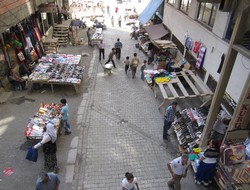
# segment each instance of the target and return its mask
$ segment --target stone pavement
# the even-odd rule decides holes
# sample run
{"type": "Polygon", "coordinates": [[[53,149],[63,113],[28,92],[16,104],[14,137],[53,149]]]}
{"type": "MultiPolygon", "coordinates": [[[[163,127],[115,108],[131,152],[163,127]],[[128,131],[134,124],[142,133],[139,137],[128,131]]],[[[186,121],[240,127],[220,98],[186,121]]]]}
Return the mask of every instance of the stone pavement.
{"type": "MultiPolygon", "coordinates": [[[[73,189],[82,190],[94,190],[98,189],[107,190],[114,190],[121,189],[120,183],[126,171],[132,172],[138,178],[140,186],[142,190],[162,190],[168,189],[167,182],[170,177],[170,173],[166,170],[166,163],[179,155],[176,139],[174,133],[166,143],[162,139],[163,120],[158,110],[160,99],[155,99],[152,91],[145,82],[140,79],[140,72],[138,67],[136,79],[132,79],[131,74],[125,75],[123,62],[126,56],[132,57],[134,52],[138,53],[141,62],[147,57],[135,47],[136,40],[131,40],[128,32],[115,28],[104,31],[104,41],[106,44],[105,56],[107,57],[117,38],[123,43],[122,56],[121,61],[115,61],[118,68],[114,69],[111,76],[104,74],[103,69],[98,60],[98,48],[94,49],[93,57],[91,63],[91,72],[89,72],[90,82],[88,93],[82,103],[83,115],[77,115],[82,118],[82,127],[78,128],[82,131],[79,135],[78,154],[75,169],[75,174],[73,182],[73,189]]],[[[194,184],[192,170],[190,170],[188,177],[182,180],[183,189],[203,189],[203,187],[194,184]]],[[[105,63],[106,59],[100,62],[105,63]]]]}

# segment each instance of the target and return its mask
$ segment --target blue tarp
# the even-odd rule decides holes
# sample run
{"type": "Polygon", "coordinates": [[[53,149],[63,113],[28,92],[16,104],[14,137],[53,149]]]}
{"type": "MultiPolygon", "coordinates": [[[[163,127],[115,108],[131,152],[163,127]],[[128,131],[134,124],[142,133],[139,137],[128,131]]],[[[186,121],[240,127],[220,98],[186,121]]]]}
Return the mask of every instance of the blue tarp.
{"type": "Polygon", "coordinates": [[[162,4],[163,0],[151,0],[141,14],[140,14],[138,19],[142,25],[143,25],[149,21],[152,17],[153,15],[157,10],[161,4],[162,4]]]}

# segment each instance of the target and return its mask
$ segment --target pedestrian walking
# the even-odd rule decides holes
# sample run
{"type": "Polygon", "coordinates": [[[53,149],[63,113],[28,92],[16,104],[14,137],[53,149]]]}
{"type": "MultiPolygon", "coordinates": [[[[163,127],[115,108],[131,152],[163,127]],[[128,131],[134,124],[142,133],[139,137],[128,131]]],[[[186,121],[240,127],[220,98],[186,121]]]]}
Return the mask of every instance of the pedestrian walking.
{"type": "Polygon", "coordinates": [[[141,80],[145,81],[144,80],[144,69],[145,71],[147,61],[145,60],[144,59],[143,66],[142,64],[140,71],[141,69],[141,80]]]}
{"type": "Polygon", "coordinates": [[[57,138],[57,134],[55,130],[53,122],[49,122],[44,129],[45,131],[42,140],[33,147],[34,149],[38,149],[39,147],[43,146],[44,158],[44,169],[47,171],[52,171],[56,173],[60,170],[59,169],[57,165],[57,156],[56,158],[57,147],[56,142],[57,138]]]}
{"type": "Polygon", "coordinates": [[[122,43],[121,43],[119,38],[118,38],[116,43],[115,44],[116,58],[116,59],[120,60],[121,54],[121,48],[123,47],[122,43]]]}
{"type": "Polygon", "coordinates": [[[195,175],[195,183],[199,184],[199,186],[202,182],[204,186],[208,186],[212,181],[213,177],[214,177],[216,172],[217,160],[219,156],[219,150],[218,141],[216,140],[210,140],[209,143],[208,147],[205,151],[203,155],[200,159],[199,161],[199,165],[197,169],[197,171],[195,175]]]}
{"type": "Polygon", "coordinates": [[[113,17],[112,15],[111,20],[112,27],[114,27],[114,15],[113,17]]]}
{"type": "Polygon", "coordinates": [[[102,39],[98,45],[99,51],[99,61],[101,61],[101,53],[103,57],[104,60],[105,58],[105,43],[104,45],[103,41],[102,39]]]}
{"type": "Polygon", "coordinates": [[[60,101],[62,105],[61,112],[62,117],[61,118],[62,126],[64,127],[65,131],[65,135],[67,135],[71,134],[71,127],[69,123],[68,122],[68,114],[69,108],[67,102],[67,100],[65,99],[61,99],[60,101]]]}
{"type": "Polygon", "coordinates": [[[174,121],[176,110],[176,108],[178,104],[176,101],[173,101],[171,105],[168,107],[167,108],[164,115],[164,120],[163,135],[163,139],[167,139],[168,134],[169,136],[168,131],[171,127],[173,121],[174,121]]]}
{"type": "Polygon", "coordinates": [[[137,39],[136,32],[137,28],[135,24],[132,25],[132,29],[131,40],[133,37],[136,41],[137,39]]]}
{"type": "Polygon", "coordinates": [[[91,29],[89,27],[87,30],[87,33],[88,45],[91,46],[91,29]]]}
{"type": "Polygon", "coordinates": [[[190,164],[189,158],[187,154],[184,154],[180,157],[176,158],[170,162],[167,163],[167,167],[169,171],[171,174],[172,178],[168,183],[169,186],[174,187],[175,190],[181,190],[181,186],[180,181],[183,177],[185,178],[187,174],[188,169],[190,164]]]}
{"type": "Polygon", "coordinates": [[[58,190],[59,188],[60,180],[57,175],[53,173],[41,172],[36,182],[36,190],[58,190]]]}
{"type": "Polygon", "coordinates": [[[113,59],[115,52],[115,48],[112,48],[112,51],[110,52],[108,61],[105,63],[105,65],[109,63],[111,61],[115,69],[116,67],[115,63],[113,59]]]}
{"type": "Polygon", "coordinates": [[[132,58],[130,67],[131,67],[132,74],[132,78],[135,78],[136,71],[138,66],[140,62],[138,58],[137,57],[137,53],[134,53],[134,57],[132,58]]]}
{"type": "Polygon", "coordinates": [[[134,177],[132,173],[126,172],[125,177],[122,181],[121,183],[122,187],[122,190],[139,190],[139,187],[138,182],[136,178],[137,177],[134,177]]]}
{"type": "Polygon", "coordinates": [[[118,21],[118,25],[121,29],[121,24],[122,20],[121,16],[119,16],[118,21]]]}
{"type": "Polygon", "coordinates": [[[57,5],[56,4],[57,10],[57,24],[62,24],[62,15],[60,7],[57,5]]]}
{"type": "Polygon", "coordinates": [[[130,65],[129,56],[127,56],[125,62],[124,60],[125,68],[125,73],[126,75],[129,68],[130,65]]]}

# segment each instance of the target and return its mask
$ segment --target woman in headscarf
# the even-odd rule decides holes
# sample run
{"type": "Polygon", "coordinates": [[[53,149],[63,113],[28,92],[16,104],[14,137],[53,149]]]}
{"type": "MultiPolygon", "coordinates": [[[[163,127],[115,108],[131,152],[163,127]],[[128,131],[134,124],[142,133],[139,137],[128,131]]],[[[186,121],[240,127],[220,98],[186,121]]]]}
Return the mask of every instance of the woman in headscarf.
{"type": "Polygon", "coordinates": [[[56,173],[58,172],[57,159],[56,155],[57,149],[56,143],[57,135],[56,131],[52,122],[49,122],[46,126],[44,135],[42,140],[34,146],[34,149],[38,149],[39,147],[43,146],[44,158],[44,166],[46,170],[55,172],[56,173]]]}

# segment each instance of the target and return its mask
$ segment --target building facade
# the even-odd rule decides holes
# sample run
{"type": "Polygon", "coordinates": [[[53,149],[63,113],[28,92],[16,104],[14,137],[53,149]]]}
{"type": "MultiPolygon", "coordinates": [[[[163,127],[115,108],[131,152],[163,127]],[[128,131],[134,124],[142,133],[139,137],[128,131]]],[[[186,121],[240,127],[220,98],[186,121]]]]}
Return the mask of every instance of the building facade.
{"type": "MultiPolygon", "coordinates": [[[[163,22],[171,32],[172,36],[172,40],[176,43],[181,51],[185,56],[185,57],[195,68],[198,57],[198,53],[194,49],[197,44],[203,45],[206,49],[206,53],[202,67],[196,69],[203,81],[214,91],[220,76],[220,70],[229,47],[230,40],[237,16],[244,8],[249,7],[249,1],[247,0],[238,1],[216,0],[165,0],[163,22]],[[189,48],[185,47],[187,37],[190,41],[193,47],[189,48]]],[[[230,97],[232,104],[238,103],[250,70],[250,35],[249,37],[250,29],[250,14],[245,16],[246,22],[245,30],[241,40],[240,49],[238,52],[237,56],[226,90],[226,92],[230,97]]]]}

